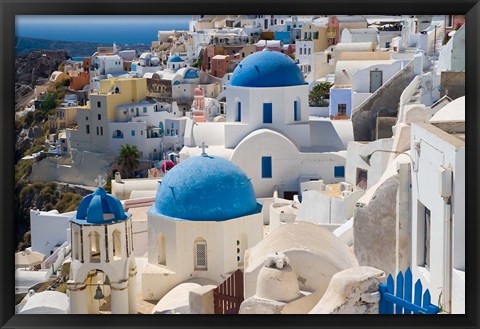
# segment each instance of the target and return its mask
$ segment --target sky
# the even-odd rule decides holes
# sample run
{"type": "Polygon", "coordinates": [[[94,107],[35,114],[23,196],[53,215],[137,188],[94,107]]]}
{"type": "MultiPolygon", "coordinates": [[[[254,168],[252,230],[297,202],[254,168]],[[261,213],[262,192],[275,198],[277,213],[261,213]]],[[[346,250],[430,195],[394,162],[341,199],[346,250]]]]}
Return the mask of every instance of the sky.
{"type": "Polygon", "coordinates": [[[102,16],[73,15],[65,16],[43,15],[45,16],[20,15],[16,17],[16,36],[28,37],[51,40],[76,41],[107,43],[141,43],[148,44],[157,39],[158,30],[188,30],[188,23],[192,16],[180,16],[120,16],[116,15],[102,16]]]}

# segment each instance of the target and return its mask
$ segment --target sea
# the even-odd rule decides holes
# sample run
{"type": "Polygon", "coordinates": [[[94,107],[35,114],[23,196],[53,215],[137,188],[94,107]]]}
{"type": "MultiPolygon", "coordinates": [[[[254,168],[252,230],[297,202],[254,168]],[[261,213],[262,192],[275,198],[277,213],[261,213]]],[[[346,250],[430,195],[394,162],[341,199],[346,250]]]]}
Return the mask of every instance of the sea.
{"type": "Polygon", "coordinates": [[[73,16],[69,17],[61,16],[16,16],[16,35],[18,36],[50,40],[73,41],[101,43],[144,44],[148,44],[157,39],[158,30],[188,30],[188,23],[192,16],[78,16],[73,16]]]}

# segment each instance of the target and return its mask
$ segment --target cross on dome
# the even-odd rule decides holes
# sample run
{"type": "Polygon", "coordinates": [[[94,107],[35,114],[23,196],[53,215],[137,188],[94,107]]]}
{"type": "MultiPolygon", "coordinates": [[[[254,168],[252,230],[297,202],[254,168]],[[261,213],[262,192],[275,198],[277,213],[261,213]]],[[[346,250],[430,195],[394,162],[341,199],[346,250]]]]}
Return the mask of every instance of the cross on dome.
{"type": "Polygon", "coordinates": [[[207,148],[209,147],[204,143],[206,142],[202,142],[202,145],[198,147],[201,148],[202,148],[202,152],[201,154],[202,156],[206,156],[208,155],[205,151],[206,147],[207,148]]]}
{"type": "Polygon", "coordinates": [[[103,176],[99,174],[95,180],[95,181],[98,185],[98,187],[104,187],[106,185],[106,181],[103,177],[103,176]]]}

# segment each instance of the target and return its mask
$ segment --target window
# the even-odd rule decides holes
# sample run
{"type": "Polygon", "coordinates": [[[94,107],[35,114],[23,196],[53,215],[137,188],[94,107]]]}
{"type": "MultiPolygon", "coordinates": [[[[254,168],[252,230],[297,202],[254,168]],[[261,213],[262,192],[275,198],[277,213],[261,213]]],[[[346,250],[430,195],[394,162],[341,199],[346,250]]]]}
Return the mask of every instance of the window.
{"type": "Polygon", "coordinates": [[[158,238],[157,245],[157,260],[158,264],[162,265],[166,265],[166,242],[165,235],[162,233],[158,235],[157,240],[158,238]]]}
{"type": "Polygon", "coordinates": [[[311,53],[311,48],[308,48],[308,55],[312,54],[311,53]]]}
{"type": "Polygon", "coordinates": [[[122,249],[121,246],[121,235],[120,231],[116,229],[112,234],[112,244],[114,260],[116,258],[120,258],[121,256],[122,249]]]}
{"type": "Polygon", "coordinates": [[[302,55],[302,48],[299,49],[300,55],[302,55]]]}
{"type": "Polygon", "coordinates": [[[100,127],[100,135],[103,136],[103,127],[100,127]]]}
{"type": "Polygon", "coordinates": [[[88,235],[90,246],[90,262],[100,262],[100,234],[97,232],[93,231],[88,235]]]}
{"type": "Polygon", "coordinates": [[[101,120],[101,114],[98,114],[98,120],[101,120]]]}
{"type": "Polygon", "coordinates": [[[87,123],[86,128],[86,133],[89,134],[90,134],[90,127],[87,123]]]}
{"type": "Polygon", "coordinates": [[[237,102],[237,108],[235,120],[237,122],[241,122],[241,102],[237,102]]]}
{"type": "Polygon", "coordinates": [[[87,115],[86,117],[86,121],[90,120],[89,119],[87,115]]]}
{"type": "Polygon", "coordinates": [[[118,138],[124,138],[123,132],[120,130],[115,130],[112,137],[115,139],[118,138]]]}
{"type": "Polygon", "coordinates": [[[426,268],[429,269],[430,267],[430,238],[431,218],[431,213],[429,209],[425,208],[424,218],[425,226],[425,235],[424,239],[425,243],[424,262],[426,268]]]}
{"type": "Polygon", "coordinates": [[[356,178],[357,176],[356,182],[356,186],[365,190],[368,186],[368,171],[358,168],[357,167],[356,178]]]}
{"type": "Polygon", "coordinates": [[[348,115],[346,113],[346,104],[338,104],[338,116],[344,116],[348,115]]]}
{"type": "Polygon", "coordinates": [[[197,239],[195,242],[195,269],[198,270],[206,270],[207,268],[207,245],[205,240],[203,239],[197,239]]]}
{"type": "Polygon", "coordinates": [[[294,102],[294,121],[299,121],[301,120],[301,116],[299,103],[296,99],[294,102]]]}
{"type": "Polygon", "coordinates": [[[131,136],[135,136],[135,130],[131,130],[131,136]]]}
{"type": "Polygon", "coordinates": [[[345,177],[345,167],[343,166],[335,166],[334,169],[334,177],[345,177]]]}
{"type": "Polygon", "coordinates": [[[99,101],[97,101],[97,107],[100,108],[101,106],[101,102],[99,101]]]}
{"type": "Polygon", "coordinates": [[[262,157],[262,178],[272,178],[272,160],[271,156],[266,156],[262,157]]]}
{"type": "Polygon", "coordinates": [[[99,134],[99,128],[97,125],[96,130],[97,137],[99,134]]]}
{"type": "Polygon", "coordinates": [[[446,27],[449,28],[453,27],[453,24],[454,20],[453,15],[447,15],[447,22],[446,27]]]}
{"type": "Polygon", "coordinates": [[[143,136],[144,135],[144,131],[142,129],[141,131],[141,135],[143,136]]]}
{"type": "Polygon", "coordinates": [[[272,123],[273,119],[272,118],[272,103],[264,103],[263,106],[263,123],[272,123]]]}
{"type": "Polygon", "coordinates": [[[143,113],[147,113],[147,107],[143,107],[143,113]]]}

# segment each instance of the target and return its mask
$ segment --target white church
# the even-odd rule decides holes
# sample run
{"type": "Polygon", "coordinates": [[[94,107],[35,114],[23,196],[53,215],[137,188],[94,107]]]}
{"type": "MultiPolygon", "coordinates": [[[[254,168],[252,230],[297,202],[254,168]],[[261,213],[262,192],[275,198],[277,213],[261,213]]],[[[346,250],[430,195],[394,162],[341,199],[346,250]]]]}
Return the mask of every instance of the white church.
{"type": "Polygon", "coordinates": [[[155,201],[148,212],[148,264],[142,275],[142,291],[143,299],[150,300],[162,298],[166,293],[179,284],[190,279],[206,279],[209,283],[218,285],[239,268],[243,268],[245,250],[257,244],[263,237],[263,228],[262,205],[257,202],[252,184],[246,174],[234,164],[227,160],[205,154],[181,162],[166,174],[158,189],[155,201]]]}
{"type": "Polygon", "coordinates": [[[322,180],[328,183],[343,181],[346,158],[346,144],[353,139],[353,131],[351,122],[347,120],[333,120],[310,117],[308,102],[308,85],[296,63],[287,54],[266,50],[253,54],[244,59],[236,68],[226,89],[226,122],[195,122],[188,120],[185,131],[185,146],[180,153],[180,161],[201,153],[198,145],[205,143],[208,147],[208,153],[229,160],[240,167],[250,177],[257,197],[271,197],[276,189],[280,197],[292,198],[299,191],[301,181],[322,180]]]}

